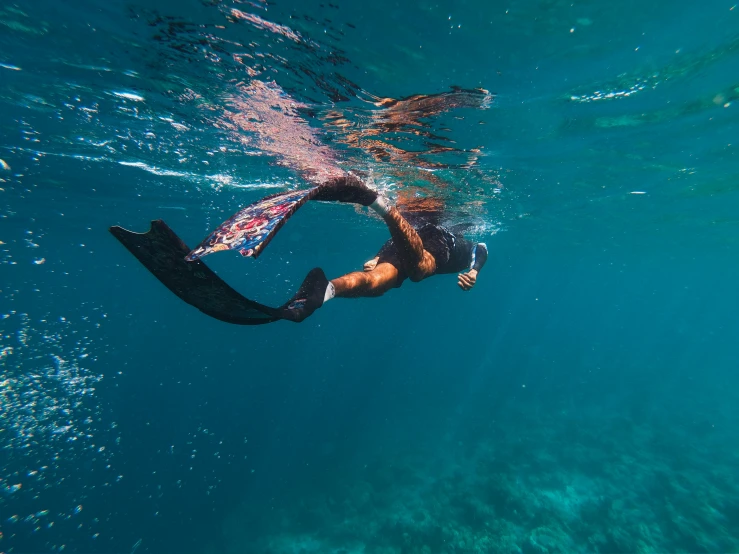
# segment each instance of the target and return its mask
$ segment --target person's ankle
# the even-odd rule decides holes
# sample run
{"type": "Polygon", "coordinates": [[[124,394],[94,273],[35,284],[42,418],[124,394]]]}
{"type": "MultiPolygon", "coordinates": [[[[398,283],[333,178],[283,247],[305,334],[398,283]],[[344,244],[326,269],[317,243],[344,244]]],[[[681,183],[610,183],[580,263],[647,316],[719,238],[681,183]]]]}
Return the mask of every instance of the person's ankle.
{"type": "Polygon", "coordinates": [[[389,213],[392,206],[387,198],[381,195],[378,195],[374,202],[368,206],[383,218],[387,217],[389,213]]]}
{"type": "Polygon", "coordinates": [[[329,281],[325,292],[324,295],[323,303],[325,303],[330,300],[334,298],[336,295],[336,291],[333,282],[329,281]]]}

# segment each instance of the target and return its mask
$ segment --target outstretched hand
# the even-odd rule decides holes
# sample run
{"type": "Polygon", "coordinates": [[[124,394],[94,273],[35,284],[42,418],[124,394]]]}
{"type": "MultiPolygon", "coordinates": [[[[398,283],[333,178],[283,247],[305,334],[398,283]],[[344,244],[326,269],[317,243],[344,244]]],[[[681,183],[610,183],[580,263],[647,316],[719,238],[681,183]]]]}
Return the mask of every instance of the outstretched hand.
{"type": "Polygon", "coordinates": [[[380,257],[376,257],[366,262],[365,263],[363,267],[364,271],[366,272],[374,270],[378,263],[380,257]]]}
{"type": "Polygon", "coordinates": [[[478,271],[473,269],[467,272],[459,274],[458,279],[458,286],[464,291],[468,291],[472,289],[476,282],[478,271]]]}

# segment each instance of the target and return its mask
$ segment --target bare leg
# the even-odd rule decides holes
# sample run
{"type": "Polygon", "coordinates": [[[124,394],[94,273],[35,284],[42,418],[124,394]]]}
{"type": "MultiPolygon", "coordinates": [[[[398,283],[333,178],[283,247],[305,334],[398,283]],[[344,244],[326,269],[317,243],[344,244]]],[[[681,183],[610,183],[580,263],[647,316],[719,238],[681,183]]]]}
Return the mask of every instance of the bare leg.
{"type": "Polygon", "coordinates": [[[353,272],[333,280],[330,282],[334,285],[336,297],[375,297],[380,296],[398,284],[399,273],[397,268],[389,263],[380,263],[371,271],[353,272]]]}
{"type": "Polygon", "coordinates": [[[436,262],[433,256],[424,249],[422,241],[415,229],[407,222],[395,207],[391,207],[384,218],[395,244],[399,251],[404,270],[412,281],[419,281],[433,274],[436,270],[436,262]]]}

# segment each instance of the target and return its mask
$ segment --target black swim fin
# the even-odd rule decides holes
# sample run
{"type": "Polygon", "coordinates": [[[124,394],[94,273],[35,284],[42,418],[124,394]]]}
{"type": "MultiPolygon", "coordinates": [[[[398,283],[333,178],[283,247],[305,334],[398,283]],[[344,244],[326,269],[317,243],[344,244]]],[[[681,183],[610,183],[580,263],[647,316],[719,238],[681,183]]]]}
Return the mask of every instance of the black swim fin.
{"type": "Polygon", "coordinates": [[[279,308],[272,308],[246,298],[232,288],[201,261],[185,261],[190,249],[162,220],[153,220],[147,233],[135,233],[118,226],[111,227],[110,232],[161,282],[181,299],[213,318],[229,323],[245,325],[253,325],[269,323],[282,319],[300,323],[322,305],[326,289],[329,283],[323,271],[319,267],[310,271],[296,294],[291,300],[279,308]]]}
{"type": "Polygon", "coordinates": [[[229,323],[245,325],[253,325],[269,323],[281,319],[279,310],[255,302],[244,297],[227,284],[201,261],[186,262],[185,258],[191,250],[162,220],[151,221],[151,229],[145,233],[135,233],[117,226],[110,227],[110,232],[160,281],[180,298],[211,317],[229,323]]]}

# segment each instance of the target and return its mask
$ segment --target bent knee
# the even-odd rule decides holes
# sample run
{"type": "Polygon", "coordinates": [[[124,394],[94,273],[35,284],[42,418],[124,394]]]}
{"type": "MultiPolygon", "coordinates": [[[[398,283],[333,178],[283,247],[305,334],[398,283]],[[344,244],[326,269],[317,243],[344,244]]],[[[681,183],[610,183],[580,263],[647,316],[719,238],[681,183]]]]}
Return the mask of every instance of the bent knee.
{"type": "Polygon", "coordinates": [[[375,296],[380,296],[395,286],[396,277],[386,276],[388,275],[372,274],[367,275],[372,295],[375,296]]]}
{"type": "Polygon", "coordinates": [[[384,284],[385,286],[386,279],[380,277],[376,275],[371,275],[368,280],[368,284],[373,291],[385,289],[384,284]]]}

